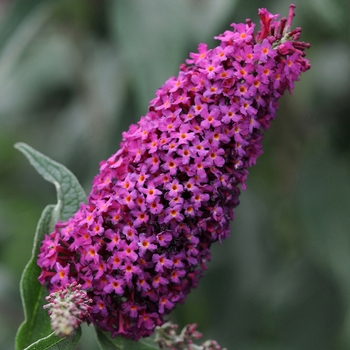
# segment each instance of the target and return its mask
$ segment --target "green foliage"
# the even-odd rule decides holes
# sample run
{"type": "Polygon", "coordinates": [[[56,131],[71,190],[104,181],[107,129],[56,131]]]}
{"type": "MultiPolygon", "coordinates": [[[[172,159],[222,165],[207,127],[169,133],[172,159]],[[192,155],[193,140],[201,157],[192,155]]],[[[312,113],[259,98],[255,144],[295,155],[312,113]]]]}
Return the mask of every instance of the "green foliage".
{"type": "Polygon", "coordinates": [[[125,338],[120,336],[113,338],[111,338],[109,334],[98,329],[96,329],[96,338],[101,350],[155,350],[159,349],[157,346],[148,344],[146,341],[142,340],[136,342],[125,338]]]}
{"type": "Polygon", "coordinates": [[[31,344],[35,341],[46,336],[51,332],[50,320],[47,311],[42,308],[45,302],[45,288],[37,280],[41,270],[36,263],[37,256],[40,248],[40,243],[44,236],[49,232],[49,228],[55,206],[54,205],[50,205],[45,208],[39,221],[34,240],[34,244],[31,258],[24,270],[20,284],[20,288],[24,310],[25,320],[19,328],[16,338],[16,349],[21,350],[31,344]]]}
{"type": "Polygon", "coordinates": [[[75,176],[64,166],[56,162],[27,145],[23,143],[18,143],[14,146],[23,153],[28,159],[31,164],[44,179],[54,184],[57,192],[57,203],[52,218],[53,220],[51,228],[52,229],[55,223],[60,220],[65,221],[69,219],[79,208],[80,204],[86,200],[86,194],[75,176]]]}
{"type": "Polygon", "coordinates": [[[45,301],[45,294],[44,287],[37,281],[41,271],[36,262],[40,247],[40,243],[43,239],[45,234],[49,234],[58,220],[66,220],[74,214],[78,209],[81,202],[85,201],[86,197],[84,192],[75,176],[65,167],[40,153],[24,143],[19,143],[14,146],[25,155],[33,166],[43,178],[55,185],[57,193],[58,203],[55,205],[50,205],[45,208],[39,221],[35,235],[31,259],[24,270],[20,284],[20,288],[25,317],[25,320],[19,328],[16,338],[16,349],[21,350],[25,348],[41,350],[42,349],[71,349],[77,342],[80,337],[80,331],[72,338],[63,339],[53,335],[47,336],[51,331],[49,316],[43,308],[45,301]]]}
{"type": "Polygon", "coordinates": [[[68,337],[61,338],[52,333],[46,337],[39,340],[35,342],[23,350],[72,350],[76,349],[76,348],[81,336],[81,328],[79,327],[75,332],[68,337]]]}

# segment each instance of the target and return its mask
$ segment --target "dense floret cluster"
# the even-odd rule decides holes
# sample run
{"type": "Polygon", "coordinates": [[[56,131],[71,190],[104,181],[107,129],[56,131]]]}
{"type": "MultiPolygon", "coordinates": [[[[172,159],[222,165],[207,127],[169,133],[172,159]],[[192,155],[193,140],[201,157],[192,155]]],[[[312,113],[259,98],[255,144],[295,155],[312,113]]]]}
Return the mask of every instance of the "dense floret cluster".
{"type": "Polygon", "coordinates": [[[83,321],[85,321],[90,314],[92,300],[88,298],[87,292],[81,289],[81,285],[78,285],[76,281],[67,285],[63,288],[50,294],[46,299],[49,303],[44,306],[44,309],[47,309],[50,316],[51,326],[56,335],[61,337],[70,335],[83,321]]]}
{"type": "Polygon", "coordinates": [[[253,23],[248,19],[245,24],[232,24],[233,29],[215,37],[221,42],[218,47],[209,50],[205,44],[199,44],[198,53],[192,53],[186,63],[181,65],[178,77],[172,77],[156,92],[156,96],[150,103],[148,113],[125,133],[119,151],[100,164],[100,173],[95,177],[89,199],[69,221],[57,224],[55,231],[44,238],[37,264],[43,269],[39,281],[47,284],[50,291],[55,291],[74,281],[80,283],[93,302],[89,321],[114,335],[121,334],[134,339],[150,335],[156,326],[163,324],[163,316],[184,300],[191,289],[196,286],[210,256],[209,248],[214,241],[220,241],[229,236],[229,223],[233,218],[241,188],[245,188],[248,169],[262,152],[262,131],[266,130],[275,117],[279,99],[287,89],[291,91],[300,74],[310,67],[303,50],[310,45],[299,41],[300,29],[290,30],[295,8],[292,4],[288,17],[278,20],[265,9],[260,9],[261,29],[255,35],[253,23]]]}

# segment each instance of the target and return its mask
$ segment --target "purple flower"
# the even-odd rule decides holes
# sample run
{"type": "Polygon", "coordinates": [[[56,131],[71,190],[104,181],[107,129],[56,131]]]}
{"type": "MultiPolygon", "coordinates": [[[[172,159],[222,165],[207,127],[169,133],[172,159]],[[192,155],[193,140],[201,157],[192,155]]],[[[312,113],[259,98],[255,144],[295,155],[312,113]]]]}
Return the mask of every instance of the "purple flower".
{"type": "Polygon", "coordinates": [[[170,78],[156,93],[156,97],[150,102],[148,113],[125,133],[119,151],[100,164],[100,173],[95,177],[88,201],[67,223],[58,223],[54,232],[46,236],[41,247],[38,263],[42,270],[39,280],[51,291],[57,291],[74,281],[81,284],[93,302],[89,321],[114,336],[119,334],[135,339],[152,334],[155,327],[164,323],[163,319],[178,303],[182,303],[192,288],[196,287],[210,257],[210,245],[229,236],[229,225],[239,201],[240,190],[245,188],[248,169],[262,152],[263,133],[275,117],[279,99],[310,66],[308,60],[304,58],[304,51],[310,45],[298,41],[301,29],[290,30],[294,7],[291,6],[288,18],[279,20],[265,9],[259,10],[261,30],[254,34],[255,25],[248,19],[245,24],[232,25],[233,29],[218,36],[221,45],[211,50],[204,44],[199,44],[198,53],[191,53],[186,65],[182,65],[178,76],[170,78]]]}
{"type": "Polygon", "coordinates": [[[125,283],[123,279],[118,279],[116,278],[111,275],[110,274],[107,278],[108,281],[106,285],[104,286],[103,291],[109,294],[113,291],[114,293],[118,295],[122,295],[124,294],[124,290],[123,287],[125,283]]]}
{"type": "Polygon", "coordinates": [[[140,235],[140,239],[138,244],[139,246],[139,255],[143,256],[144,255],[146,251],[154,251],[156,248],[157,250],[157,245],[156,245],[152,243],[155,239],[154,236],[145,237],[147,236],[145,235],[140,235]]]}
{"type": "Polygon", "coordinates": [[[69,282],[69,265],[66,265],[64,268],[58,261],[56,264],[56,269],[57,273],[51,278],[52,283],[55,283],[60,284],[64,286],[68,284],[69,282]]]}

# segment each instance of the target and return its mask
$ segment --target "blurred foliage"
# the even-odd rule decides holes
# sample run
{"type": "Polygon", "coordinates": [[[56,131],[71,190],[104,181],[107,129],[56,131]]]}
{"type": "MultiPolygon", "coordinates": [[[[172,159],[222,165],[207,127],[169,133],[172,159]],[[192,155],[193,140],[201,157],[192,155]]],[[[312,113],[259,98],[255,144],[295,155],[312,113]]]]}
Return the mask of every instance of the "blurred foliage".
{"type": "MultiPolygon", "coordinates": [[[[210,267],[199,286],[171,317],[182,326],[186,323],[197,322],[206,339],[213,338],[228,349],[309,350],[350,349],[350,117],[350,23],[348,19],[350,4],[349,0],[295,0],[297,7],[295,25],[303,27],[302,40],[312,42],[312,48],[307,52],[313,66],[296,85],[294,96],[284,96],[276,119],[264,140],[264,154],[250,173],[246,191],[242,193],[240,206],[236,210],[230,239],[214,246],[210,267]]],[[[200,41],[214,46],[213,37],[229,27],[230,22],[242,22],[248,17],[258,21],[257,8],[266,7],[272,12],[287,14],[289,2],[285,0],[167,0],[16,0],[1,0],[0,5],[0,313],[0,349],[12,349],[16,329],[23,319],[18,289],[20,274],[29,258],[37,220],[45,205],[56,202],[54,188],[42,180],[13,146],[14,142],[23,141],[65,165],[77,175],[87,192],[100,162],[118,149],[122,131],[144,114],[155,91],[168,77],[177,73],[178,67],[200,41]]],[[[90,332],[85,331],[81,349],[92,350],[97,349],[90,332]]]]}

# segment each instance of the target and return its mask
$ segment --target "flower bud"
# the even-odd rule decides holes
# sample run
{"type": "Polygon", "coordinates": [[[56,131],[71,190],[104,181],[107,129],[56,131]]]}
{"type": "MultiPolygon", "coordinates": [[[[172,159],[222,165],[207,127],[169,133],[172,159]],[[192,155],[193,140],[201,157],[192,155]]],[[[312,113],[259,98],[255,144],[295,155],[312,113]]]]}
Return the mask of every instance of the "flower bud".
{"type": "Polygon", "coordinates": [[[92,300],[88,298],[87,293],[83,290],[81,290],[81,285],[79,285],[75,282],[74,282],[50,294],[46,299],[50,303],[43,307],[48,310],[51,322],[51,326],[56,335],[61,337],[68,336],[84,321],[86,321],[90,313],[92,300]]]}

